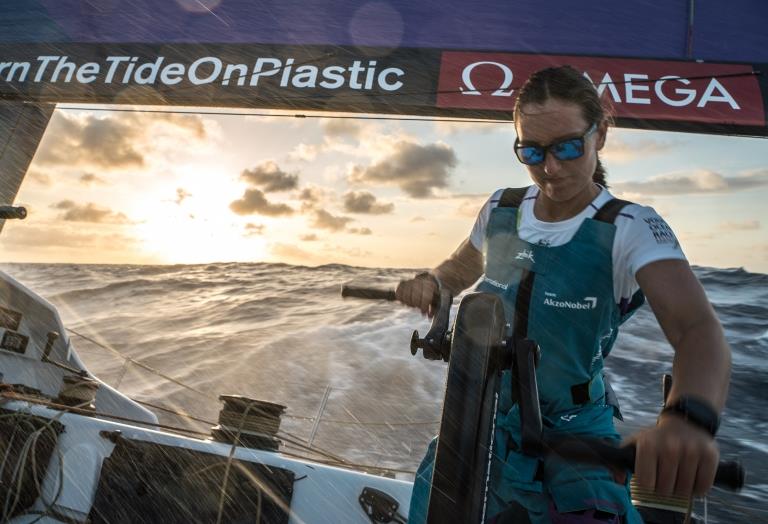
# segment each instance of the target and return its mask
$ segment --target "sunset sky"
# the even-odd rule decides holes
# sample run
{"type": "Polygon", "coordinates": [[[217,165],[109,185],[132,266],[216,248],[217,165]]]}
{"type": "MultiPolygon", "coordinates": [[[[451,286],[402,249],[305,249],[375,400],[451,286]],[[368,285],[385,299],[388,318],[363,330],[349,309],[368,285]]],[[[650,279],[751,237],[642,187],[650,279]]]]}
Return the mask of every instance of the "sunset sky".
{"type": "MultiPolygon", "coordinates": [[[[262,261],[309,265],[340,263],[358,266],[429,267],[440,261],[468,234],[478,210],[489,194],[499,187],[528,185],[528,174],[513,156],[514,127],[510,124],[474,123],[314,117],[161,113],[107,111],[58,106],[15,202],[29,208],[27,220],[7,222],[0,238],[5,262],[52,262],[156,264],[225,261],[262,261]]],[[[673,226],[692,264],[720,267],[740,267],[768,274],[768,143],[762,139],[612,129],[602,156],[615,195],[652,206],[673,226]]]]}

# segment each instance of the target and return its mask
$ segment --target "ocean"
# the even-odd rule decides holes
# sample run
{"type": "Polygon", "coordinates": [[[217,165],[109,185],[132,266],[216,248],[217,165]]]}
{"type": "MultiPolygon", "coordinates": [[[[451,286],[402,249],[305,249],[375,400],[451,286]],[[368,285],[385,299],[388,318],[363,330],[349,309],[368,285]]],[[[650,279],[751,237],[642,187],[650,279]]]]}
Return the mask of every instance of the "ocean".
{"type": "MultiPolygon", "coordinates": [[[[207,432],[217,419],[220,394],[236,394],[286,405],[280,432],[285,452],[351,464],[400,478],[411,478],[429,441],[438,430],[447,364],[410,356],[409,343],[414,328],[423,336],[430,323],[417,312],[395,303],[340,298],[341,283],[389,288],[415,273],[410,269],[375,269],[333,265],[309,267],[259,263],[219,263],[215,264],[157,266],[49,264],[3,264],[0,268],[58,307],[75,348],[91,372],[133,398],[153,405],[162,423],[189,430],[207,432]]],[[[716,489],[695,507],[698,514],[708,513],[709,522],[768,522],[768,421],[764,402],[768,394],[768,275],[751,273],[741,269],[694,268],[719,316],[734,354],[730,394],[718,439],[723,459],[740,459],[748,469],[746,488],[738,495],[716,489]]],[[[606,366],[626,420],[618,426],[624,435],[653,424],[661,403],[661,375],[671,372],[672,352],[647,305],[624,326],[606,366]]]]}

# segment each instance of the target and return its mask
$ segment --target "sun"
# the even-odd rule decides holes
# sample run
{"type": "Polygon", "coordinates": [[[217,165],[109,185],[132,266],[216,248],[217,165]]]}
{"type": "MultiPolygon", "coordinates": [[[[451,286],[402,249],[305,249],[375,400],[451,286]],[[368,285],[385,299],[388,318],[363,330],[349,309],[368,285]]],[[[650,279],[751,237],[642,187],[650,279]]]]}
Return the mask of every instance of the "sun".
{"type": "Polygon", "coordinates": [[[169,220],[153,220],[137,225],[135,233],[143,253],[147,258],[160,263],[173,264],[190,264],[214,262],[233,262],[262,261],[266,259],[267,251],[266,241],[262,236],[248,235],[243,230],[230,223],[182,216],[169,220]]]}
{"type": "Polygon", "coordinates": [[[205,188],[195,187],[188,191],[191,196],[180,201],[160,197],[175,193],[171,188],[159,188],[155,195],[144,195],[141,203],[135,203],[132,216],[140,217],[133,226],[133,236],[138,240],[143,257],[156,263],[169,264],[190,264],[214,262],[256,262],[266,260],[268,254],[267,241],[263,233],[263,221],[249,219],[235,215],[227,208],[231,197],[213,184],[205,188]]]}

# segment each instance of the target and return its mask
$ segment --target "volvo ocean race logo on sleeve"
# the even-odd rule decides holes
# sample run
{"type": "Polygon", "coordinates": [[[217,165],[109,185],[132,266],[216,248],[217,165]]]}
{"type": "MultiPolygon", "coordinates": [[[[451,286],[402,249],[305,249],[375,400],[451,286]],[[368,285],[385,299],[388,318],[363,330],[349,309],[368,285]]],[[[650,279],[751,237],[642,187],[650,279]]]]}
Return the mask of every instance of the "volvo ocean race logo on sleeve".
{"type": "Polygon", "coordinates": [[[672,61],[566,56],[544,56],[523,54],[446,51],[442,53],[438,86],[437,107],[448,109],[485,109],[511,112],[514,108],[515,92],[532,73],[544,67],[569,63],[593,83],[601,96],[610,101],[618,117],[698,122],[706,123],[727,121],[736,125],[764,126],[766,121],[760,87],[753,67],[748,64],[720,64],[672,61]]]}
{"type": "Polygon", "coordinates": [[[657,244],[673,244],[674,248],[679,248],[679,243],[672,230],[663,218],[659,217],[650,217],[643,219],[657,244]]]}

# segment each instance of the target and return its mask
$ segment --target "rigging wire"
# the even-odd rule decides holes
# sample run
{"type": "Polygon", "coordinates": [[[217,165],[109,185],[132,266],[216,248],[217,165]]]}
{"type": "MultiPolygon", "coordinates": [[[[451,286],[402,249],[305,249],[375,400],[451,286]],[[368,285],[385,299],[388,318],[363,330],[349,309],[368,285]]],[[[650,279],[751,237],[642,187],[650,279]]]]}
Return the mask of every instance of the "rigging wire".
{"type": "MultiPolygon", "coordinates": [[[[219,401],[217,397],[205,392],[167,375],[140,360],[135,359],[110,346],[100,343],[92,338],[77,331],[71,328],[65,328],[71,333],[93,344],[98,347],[109,351],[123,359],[151,373],[186,389],[209,399],[219,401]]],[[[328,423],[332,423],[341,425],[364,426],[430,426],[439,425],[440,421],[435,420],[400,422],[376,421],[368,422],[328,419],[322,419],[328,423]]],[[[303,416],[284,414],[283,417],[301,420],[315,421],[317,417],[303,416]]],[[[140,403],[146,403],[135,399],[131,399],[140,403]]],[[[302,383],[296,383],[296,385],[306,385],[302,383]]],[[[283,384],[287,383],[283,380],[283,384]]]]}
{"type": "MultiPolygon", "coordinates": [[[[115,420],[123,422],[167,430],[180,434],[184,434],[200,438],[210,438],[210,433],[168,424],[153,424],[145,421],[87,409],[76,406],[63,405],[37,397],[31,397],[23,394],[3,392],[0,397],[9,400],[21,401],[45,406],[58,411],[57,419],[65,413],[70,412],[75,414],[115,420]]],[[[339,467],[398,473],[416,473],[413,470],[390,468],[366,464],[354,463],[316,446],[308,448],[302,440],[285,433],[281,432],[276,435],[288,446],[322,457],[322,459],[313,458],[314,461],[327,465],[339,467]]],[[[308,459],[307,455],[302,455],[283,450],[279,452],[285,455],[303,459],[308,459]]],[[[185,417],[185,414],[166,408],[155,406],[162,410],[185,417]]],[[[214,422],[196,418],[194,419],[215,426],[214,422]]]]}
{"type": "MultiPolygon", "coordinates": [[[[68,331],[90,342],[100,348],[106,349],[156,375],[207,398],[219,401],[216,397],[197,389],[167,375],[142,362],[127,356],[118,350],[101,343],[68,327],[68,331]]],[[[310,446],[297,436],[283,431],[278,433],[278,437],[298,448],[333,460],[335,465],[344,465],[350,468],[350,463],[341,457],[314,445],[310,446]]],[[[324,421],[328,423],[343,424],[358,426],[402,426],[425,425],[438,425],[439,421],[410,422],[404,423],[374,422],[356,422],[329,420],[324,421]]],[[[136,399],[131,399],[140,404],[213,426],[215,423],[182,411],[161,406],[136,399]]],[[[168,425],[158,424],[160,428],[192,434],[210,436],[207,432],[202,432],[168,425]]],[[[383,470],[388,471],[392,469],[371,465],[357,465],[356,466],[372,470],[383,470]]],[[[120,417],[105,413],[100,416],[132,422],[130,418],[120,417]]],[[[411,470],[393,470],[397,472],[415,473],[411,470]]],[[[294,417],[298,418],[314,420],[314,417],[294,417]]],[[[148,424],[144,421],[135,421],[144,425],[148,424]]]]}
{"type": "Polygon", "coordinates": [[[466,123],[513,124],[511,120],[431,117],[395,116],[345,115],[303,114],[305,113],[287,114],[257,112],[235,111],[165,110],[151,109],[121,108],[112,108],[81,106],[57,105],[57,109],[62,110],[94,111],[105,112],[149,113],[166,114],[181,114],[215,116],[254,116],[263,117],[337,119],[390,121],[408,121],[431,122],[466,123]]]}

